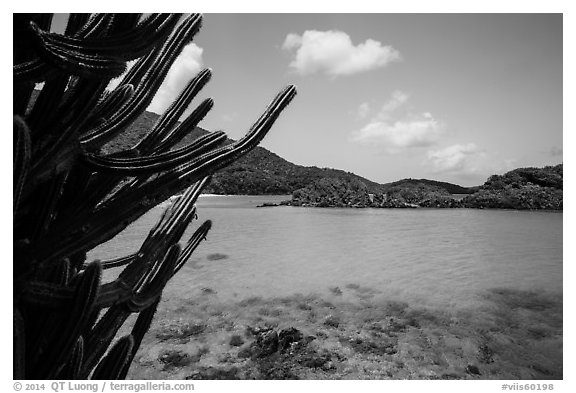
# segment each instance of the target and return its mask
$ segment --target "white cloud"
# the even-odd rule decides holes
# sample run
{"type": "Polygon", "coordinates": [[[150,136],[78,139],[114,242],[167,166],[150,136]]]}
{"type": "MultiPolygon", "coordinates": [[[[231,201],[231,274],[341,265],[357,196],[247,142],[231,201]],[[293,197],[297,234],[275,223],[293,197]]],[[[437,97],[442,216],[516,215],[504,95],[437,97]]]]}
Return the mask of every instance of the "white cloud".
{"type": "Polygon", "coordinates": [[[504,173],[509,171],[516,167],[516,159],[499,157],[496,155],[488,153],[473,143],[456,144],[437,150],[428,151],[426,159],[421,164],[429,168],[430,172],[436,174],[444,174],[479,184],[486,180],[491,175],[504,173]]]}
{"type": "Polygon", "coordinates": [[[405,104],[409,100],[409,95],[401,91],[397,90],[392,93],[391,98],[384,104],[381,110],[381,114],[387,114],[396,110],[405,104]]]}
{"type": "Polygon", "coordinates": [[[325,31],[307,30],[301,35],[292,33],[287,35],[283,44],[282,49],[295,54],[290,67],[300,74],[305,75],[317,73],[325,73],[332,76],[350,75],[368,71],[385,66],[391,62],[400,60],[400,53],[391,46],[386,46],[378,41],[370,39],[355,46],[352,42],[350,36],[344,32],[331,30],[325,31]]]}
{"type": "Polygon", "coordinates": [[[385,102],[378,113],[372,117],[370,121],[362,129],[352,132],[352,141],[367,144],[380,146],[390,153],[397,153],[403,149],[410,148],[432,146],[439,140],[443,133],[444,129],[444,125],[433,117],[431,113],[426,112],[418,114],[412,114],[405,111],[400,112],[409,100],[409,95],[401,91],[394,91],[389,100],[385,102]]]}
{"type": "Polygon", "coordinates": [[[358,108],[358,109],[357,113],[359,118],[362,119],[367,117],[370,111],[370,104],[367,102],[363,102],[358,108]]]}
{"type": "Polygon", "coordinates": [[[203,61],[202,56],[203,52],[203,48],[199,47],[194,43],[190,43],[185,47],[180,55],[173,64],[164,81],[147,110],[157,113],[163,113],[177,97],[185,87],[188,82],[203,68],[203,61]]]}
{"type": "Polygon", "coordinates": [[[368,143],[376,143],[384,146],[391,152],[397,152],[400,148],[425,147],[435,144],[440,137],[442,132],[442,125],[432,117],[421,117],[408,120],[404,120],[392,122],[380,121],[372,122],[367,125],[357,132],[353,139],[354,141],[368,143]]]}
{"type": "Polygon", "coordinates": [[[480,159],[484,157],[485,153],[480,150],[474,143],[469,143],[464,145],[460,144],[455,144],[439,150],[429,151],[427,155],[428,161],[432,166],[433,172],[442,173],[449,173],[472,174],[480,172],[481,166],[480,159]]]}

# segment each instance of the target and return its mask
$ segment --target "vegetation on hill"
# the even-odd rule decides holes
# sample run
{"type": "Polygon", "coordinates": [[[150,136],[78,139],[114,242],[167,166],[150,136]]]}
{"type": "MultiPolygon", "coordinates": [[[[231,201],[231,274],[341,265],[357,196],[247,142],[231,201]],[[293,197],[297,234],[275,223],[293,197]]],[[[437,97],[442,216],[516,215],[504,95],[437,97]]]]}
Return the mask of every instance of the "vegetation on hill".
{"type": "Polygon", "coordinates": [[[458,201],[444,188],[433,183],[442,184],[443,183],[428,181],[422,182],[409,179],[384,185],[385,191],[380,193],[372,191],[362,181],[343,181],[339,179],[328,178],[322,179],[294,192],[289,204],[295,206],[335,207],[435,207],[454,208],[458,207],[479,208],[533,209],[562,210],[563,202],[563,165],[540,168],[520,168],[501,175],[492,175],[484,185],[477,187],[475,192],[458,201]]]}
{"type": "Polygon", "coordinates": [[[208,192],[219,194],[250,194],[255,195],[260,194],[289,194],[314,182],[327,178],[339,179],[344,182],[362,182],[371,190],[377,191],[381,189],[381,185],[349,172],[335,169],[302,166],[294,164],[265,149],[260,147],[236,162],[225,170],[217,174],[213,179],[208,192]]]}
{"type": "Polygon", "coordinates": [[[465,207],[484,208],[534,209],[562,210],[563,206],[563,163],[555,166],[547,166],[543,168],[519,168],[501,175],[493,175],[474,193],[464,198],[462,202],[465,207]]]}
{"type": "Polygon", "coordinates": [[[345,181],[332,178],[323,178],[301,189],[294,191],[290,205],[295,206],[336,207],[370,207],[393,208],[416,207],[422,206],[429,207],[458,207],[459,203],[451,197],[450,193],[443,188],[425,183],[415,183],[411,182],[399,183],[381,192],[375,192],[362,182],[358,180],[345,181]]]}
{"type": "Polygon", "coordinates": [[[416,185],[422,184],[436,187],[441,188],[445,190],[451,194],[469,194],[473,192],[473,189],[470,187],[463,187],[455,184],[426,179],[416,179],[408,178],[392,182],[383,184],[383,187],[387,190],[397,186],[416,185]]]}

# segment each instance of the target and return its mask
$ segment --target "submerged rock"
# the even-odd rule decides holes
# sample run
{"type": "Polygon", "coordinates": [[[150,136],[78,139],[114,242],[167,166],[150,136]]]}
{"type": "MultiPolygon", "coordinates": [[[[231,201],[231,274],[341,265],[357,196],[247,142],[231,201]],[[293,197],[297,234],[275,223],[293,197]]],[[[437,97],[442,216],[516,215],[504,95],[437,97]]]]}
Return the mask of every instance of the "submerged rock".
{"type": "Polygon", "coordinates": [[[271,355],[276,352],[279,348],[279,344],[278,333],[273,330],[269,330],[258,335],[256,342],[254,344],[252,351],[252,355],[256,357],[265,357],[271,355]]]}
{"type": "Polygon", "coordinates": [[[279,339],[279,347],[280,351],[285,351],[290,348],[292,344],[300,342],[304,337],[301,331],[295,328],[291,327],[286,329],[281,330],[278,335],[279,339]]]}
{"type": "Polygon", "coordinates": [[[477,366],[473,365],[468,365],[465,370],[466,370],[467,373],[471,375],[481,375],[480,371],[477,366]]]}
{"type": "Polygon", "coordinates": [[[232,346],[234,346],[238,347],[244,344],[244,340],[238,335],[233,335],[230,340],[229,344],[232,346]]]}
{"type": "Polygon", "coordinates": [[[226,368],[202,367],[184,379],[188,380],[236,380],[240,379],[239,375],[239,369],[234,366],[227,369],[226,368]]]}
{"type": "Polygon", "coordinates": [[[332,315],[328,315],[325,319],[323,323],[324,325],[335,328],[338,328],[340,324],[340,320],[336,317],[332,315]]]}

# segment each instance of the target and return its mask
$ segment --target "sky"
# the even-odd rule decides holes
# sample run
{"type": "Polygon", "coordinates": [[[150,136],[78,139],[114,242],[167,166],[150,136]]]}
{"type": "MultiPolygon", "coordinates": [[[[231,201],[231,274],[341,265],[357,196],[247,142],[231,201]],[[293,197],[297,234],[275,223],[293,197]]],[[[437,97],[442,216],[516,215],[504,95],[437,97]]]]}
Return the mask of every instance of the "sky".
{"type": "Polygon", "coordinates": [[[205,97],[214,97],[215,107],[199,126],[211,130],[223,130],[235,140],[244,134],[279,90],[290,83],[297,86],[298,94],[261,145],[293,163],[343,169],[382,183],[408,178],[427,178],[469,186],[481,184],[492,174],[501,174],[516,167],[554,165],[563,162],[562,100],[563,96],[562,14],[219,14],[205,13],[202,29],[177,60],[148,110],[161,113],[200,69],[210,67],[214,77],[191,106],[190,111],[205,97]]]}

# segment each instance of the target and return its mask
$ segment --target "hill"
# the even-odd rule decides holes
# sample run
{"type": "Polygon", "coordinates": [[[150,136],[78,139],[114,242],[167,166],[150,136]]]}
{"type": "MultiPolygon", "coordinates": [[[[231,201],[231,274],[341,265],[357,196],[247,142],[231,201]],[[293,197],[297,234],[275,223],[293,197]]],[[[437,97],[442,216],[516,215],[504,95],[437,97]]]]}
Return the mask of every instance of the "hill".
{"type": "Polygon", "coordinates": [[[474,193],[465,197],[462,201],[463,207],[484,208],[534,209],[563,210],[563,163],[555,166],[548,166],[541,168],[528,167],[515,169],[502,175],[493,175],[474,193]]]}
{"type": "Polygon", "coordinates": [[[392,188],[400,186],[424,184],[425,185],[441,188],[445,190],[451,194],[469,194],[473,192],[473,188],[469,188],[446,182],[442,182],[433,180],[425,179],[416,179],[409,178],[383,184],[384,189],[387,191],[392,188]]]}
{"type": "MultiPolygon", "coordinates": [[[[341,170],[311,166],[302,166],[291,163],[276,154],[259,146],[243,157],[214,175],[211,184],[205,188],[205,193],[239,195],[237,194],[254,195],[273,195],[290,194],[296,190],[323,178],[332,178],[347,181],[355,180],[364,183],[373,192],[379,192],[383,190],[382,185],[352,173],[341,170]]],[[[159,115],[150,112],[146,112],[131,125],[129,129],[104,147],[104,153],[111,153],[132,146],[153,127],[159,115]]],[[[203,128],[198,127],[180,142],[179,146],[188,144],[198,137],[207,133],[203,128]]],[[[225,143],[233,143],[230,139],[225,143]]]]}

